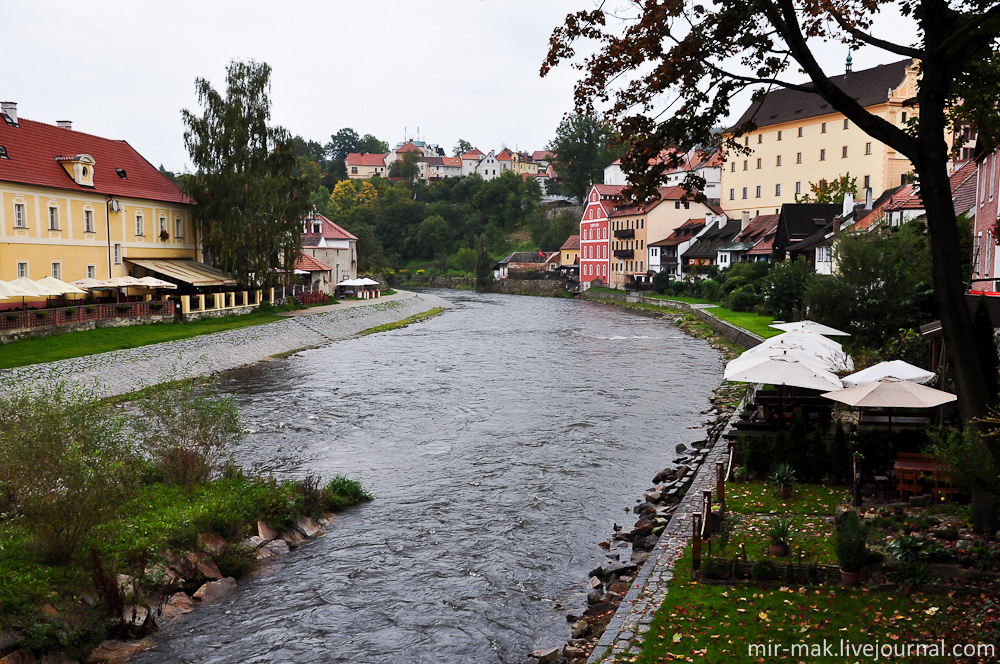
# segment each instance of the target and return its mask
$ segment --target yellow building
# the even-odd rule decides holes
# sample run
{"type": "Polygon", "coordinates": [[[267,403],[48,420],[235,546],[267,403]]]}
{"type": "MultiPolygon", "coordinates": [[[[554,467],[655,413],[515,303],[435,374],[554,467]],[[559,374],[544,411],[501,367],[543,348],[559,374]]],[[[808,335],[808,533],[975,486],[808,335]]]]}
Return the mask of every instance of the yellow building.
{"type": "Polygon", "coordinates": [[[72,130],[69,122],[54,126],[17,117],[16,104],[4,101],[0,124],[0,281],[24,276],[35,280],[51,275],[68,282],[83,278],[105,279],[128,274],[141,275],[145,270],[133,270],[129,260],[154,259],[198,259],[197,232],[192,216],[194,202],[124,141],[101,138],[72,130]]]}
{"type": "MultiPolygon", "coordinates": [[[[782,203],[793,203],[796,195],[810,194],[810,184],[824,179],[829,182],[847,174],[857,179],[858,195],[863,199],[867,188],[872,189],[875,197],[888,188],[900,185],[913,167],[907,158],[869,136],[834,109],[820,95],[785,89],[769,92],[760,103],[753,103],[733,127],[752,121],[758,129],[738,138],[752,153],[745,155],[730,151],[723,166],[721,205],[727,215],[733,219],[747,210],[753,218],[760,214],[778,214],[782,203]]],[[[917,112],[914,107],[904,107],[903,102],[916,96],[917,66],[913,59],[906,60],[830,78],[832,82],[858,101],[868,111],[899,127],[903,127],[917,112]]]]}
{"type": "Polygon", "coordinates": [[[684,199],[685,191],[681,186],[659,188],[659,199],[644,206],[631,206],[617,209],[610,214],[611,234],[611,255],[608,284],[612,288],[626,289],[649,280],[649,244],[664,240],[683,224],[693,217],[715,216],[719,212],[718,208],[684,199]]]}
{"type": "Polygon", "coordinates": [[[580,238],[579,234],[575,234],[568,237],[560,249],[560,266],[565,267],[575,265],[579,265],[580,245],[580,238]]]}

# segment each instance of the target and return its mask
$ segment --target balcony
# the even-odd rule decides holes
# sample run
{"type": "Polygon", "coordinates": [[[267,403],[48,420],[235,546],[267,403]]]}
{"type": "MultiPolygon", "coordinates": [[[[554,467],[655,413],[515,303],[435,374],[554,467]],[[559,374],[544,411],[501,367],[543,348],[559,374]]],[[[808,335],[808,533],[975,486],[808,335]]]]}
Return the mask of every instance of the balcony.
{"type": "Polygon", "coordinates": [[[628,228],[630,229],[620,229],[614,231],[614,237],[619,238],[634,238],[635,234],[634,229],[628,228]]]}
{"type": "Polygon", "coordinates": [[[626,259],[630,259],[634,258],[634,249],[618,249],[613,252],[614,257],[626,259]]]}

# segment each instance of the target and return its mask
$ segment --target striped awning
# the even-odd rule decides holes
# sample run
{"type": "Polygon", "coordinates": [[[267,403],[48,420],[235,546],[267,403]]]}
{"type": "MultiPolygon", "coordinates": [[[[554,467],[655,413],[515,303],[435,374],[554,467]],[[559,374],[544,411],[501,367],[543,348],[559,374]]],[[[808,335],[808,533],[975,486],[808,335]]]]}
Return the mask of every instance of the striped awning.
{"type": "Polygon", "coordinates": [[[131,259],[125,258],[126,262],[149,271],[162,275],[172,280],[184,282],[196,287],[220,286],[237,285],[237,281],[228,276],[222,271],[214,267],[189,259],[131,259]]]}

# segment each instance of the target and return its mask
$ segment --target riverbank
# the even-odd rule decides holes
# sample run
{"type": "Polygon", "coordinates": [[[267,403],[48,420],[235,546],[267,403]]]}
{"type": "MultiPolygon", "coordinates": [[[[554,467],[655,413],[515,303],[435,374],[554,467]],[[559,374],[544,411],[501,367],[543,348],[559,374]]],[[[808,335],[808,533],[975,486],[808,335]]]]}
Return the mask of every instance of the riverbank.
{"type": "Polygon", "coordinates": [[[0,371],[0,385],[47,384],[63,382],[72,387],[81,387],[100,397],[110,397],[137,391],[161,383],[210,375],[352,336],[371,328],[392,323],[438,308],[450,307],[447,302],[433,295],[400,292],[385,299],[347,302],[297,311],[279,321],[180,340],[0,371]]]}

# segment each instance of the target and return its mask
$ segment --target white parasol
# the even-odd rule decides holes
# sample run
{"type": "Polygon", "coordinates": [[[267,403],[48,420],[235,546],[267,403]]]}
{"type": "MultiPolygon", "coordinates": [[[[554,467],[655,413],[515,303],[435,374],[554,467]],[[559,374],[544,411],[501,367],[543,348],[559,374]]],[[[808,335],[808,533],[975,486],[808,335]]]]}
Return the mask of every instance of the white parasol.
{"type": "Polygon", "coordinates": [[[152,288],[160,288],[175,289],[178,287],[175,283],[167,281],[150,276],[145,276],[138,279],[139,285],[146,286],[152,288]]]}
{"type": "Polygon", "coordinates": [[[47,276],[35,282],[56,291],[61,295],[72,294],[85,294],[86,291],[72,284],[63,281],[51,276],[47,276]]]}
{"type": "Polygon", "coordinates": [[[788,350],[811,356],[829,366],[836,371],[852,371],[854,367],[852,358],[844,352],[840,344],[818,334],[806,332],[788,332],[766,340],[761,344],[744,352],[742,356],[765,355],[788,350]]]}
{"type": "Polygon", "coordinates": [[[789,386],[821,390],[829,390],[833,387],[840,387],[840,382],[836,375],[817,366],[787,355],[764,356],[759,356],[758,361],[749,363],[738,371],[728,372],[727,379],[736,382],[747,382],[789,386]]]}
{"type": "Polygon", "coordinates": [[[851,336],[851,334],[810,320],[796,322],[778,323],[771,324],[769,327],[787,332],[794,331],[801,331],[830,336],[851,336]]]}
{"type": "Polygon", "coordinates": [[[934,373],[901,360],[894,360],[879,363],[843,378],[842,382],[845,388],[876,381],[883,378],[891,377],[916,383],[925,383],[934,377],[934,373]]]}

